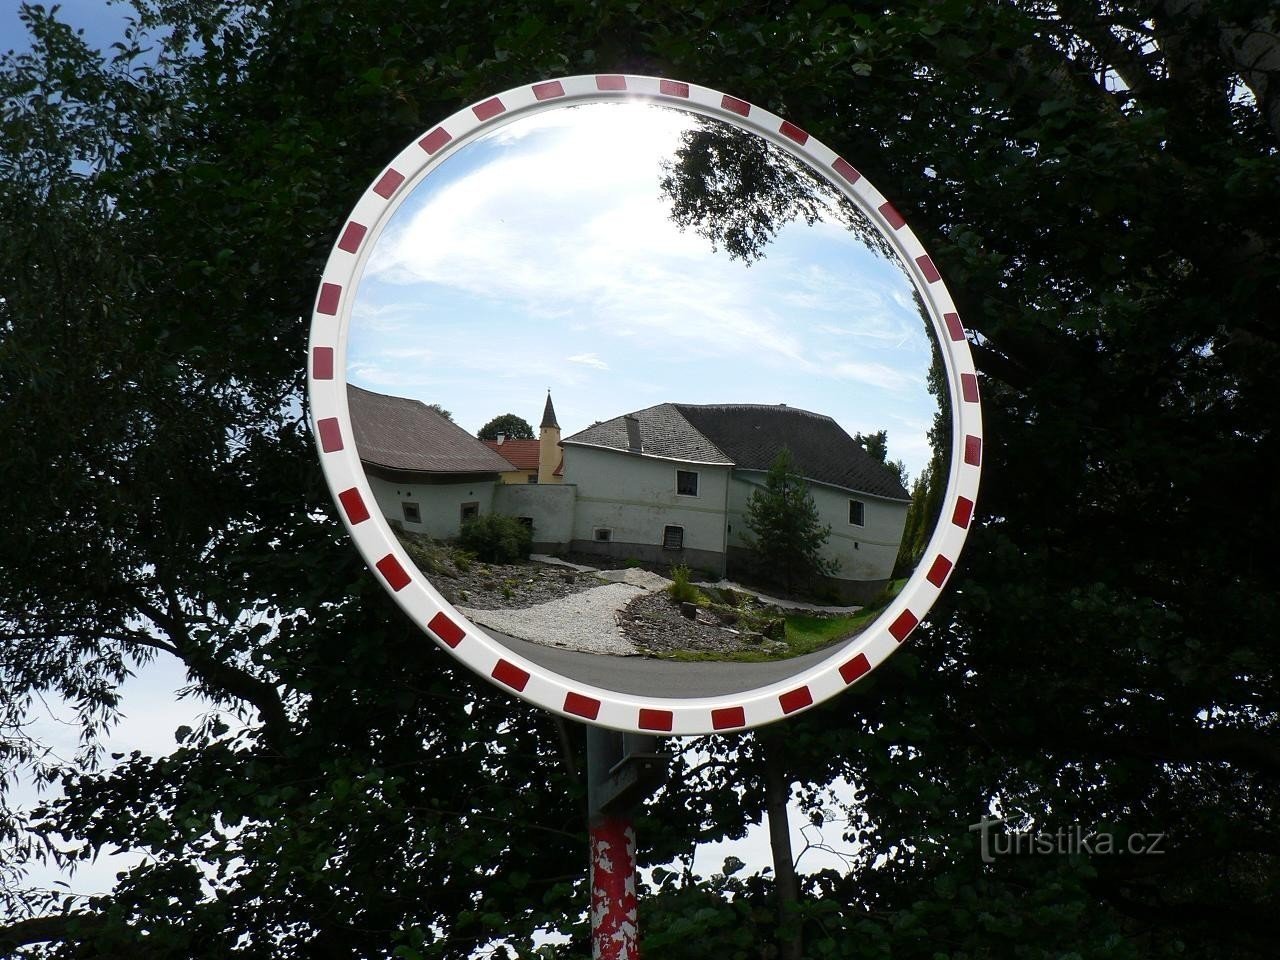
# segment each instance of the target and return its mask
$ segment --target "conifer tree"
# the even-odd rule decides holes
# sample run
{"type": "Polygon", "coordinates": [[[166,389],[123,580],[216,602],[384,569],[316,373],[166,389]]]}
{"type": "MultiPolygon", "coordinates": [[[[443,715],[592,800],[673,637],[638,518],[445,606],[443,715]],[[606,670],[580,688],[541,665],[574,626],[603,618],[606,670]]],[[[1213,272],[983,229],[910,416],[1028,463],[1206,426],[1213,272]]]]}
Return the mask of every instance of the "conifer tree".
{"type": "Polygon", "coordinates": [[[764,565],[773,570],[787,589],[816,577],[833,575],[839,567],[838,561],[825,559],[820,552],[830,536],[831,527],[821,523],[815,502],[788,449],[784,447],[773,461],[766,476],[764,487],[752,493],[747,506],[747,524],[752,534],[752,547],[764,565]]]}

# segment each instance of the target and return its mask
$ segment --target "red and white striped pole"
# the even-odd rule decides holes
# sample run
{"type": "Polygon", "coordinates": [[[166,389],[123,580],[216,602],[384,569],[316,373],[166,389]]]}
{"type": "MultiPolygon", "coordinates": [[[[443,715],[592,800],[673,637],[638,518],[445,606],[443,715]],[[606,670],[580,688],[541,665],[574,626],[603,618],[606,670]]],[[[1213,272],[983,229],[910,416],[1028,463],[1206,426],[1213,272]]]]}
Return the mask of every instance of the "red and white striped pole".
{"type": "Polygon", "coordinates": [[[667,780],[671,757],[657,752],[657,738],[649,735],[625,734],[592,726],[587,729],[588,822],[590,845],[590,913],[593,960],[639,960],[637,908],[636,842],[632,810],[667,780]]]}
{"type": "Polygon", "coordinates": [[[592,817],[589,827],[591,854],[590,870],[592,949],[593,960],[635,960],[639,957],[638,942],[635,833],[632,817],[597,814],[592,817]]]}

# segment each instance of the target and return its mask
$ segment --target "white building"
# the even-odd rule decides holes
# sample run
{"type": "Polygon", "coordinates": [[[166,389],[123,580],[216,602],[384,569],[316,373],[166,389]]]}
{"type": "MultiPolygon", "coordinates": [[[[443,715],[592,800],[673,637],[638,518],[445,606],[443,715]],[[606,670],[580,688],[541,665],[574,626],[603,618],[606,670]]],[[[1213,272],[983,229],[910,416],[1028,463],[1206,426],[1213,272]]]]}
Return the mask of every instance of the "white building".
{"type": "Polygon", "coordinates": [[[493,492],[503,473],[513,470],[513,465],[438,412],[419,401],[383,395],[348,385],[348,401],[356,447],[375,499],[384,517],[404,530],[442,539],[457,536],[462,520],[493,510],[493,492]]]}
{"type": "Polygon", "coordinates": [[[895,471],[871,456],[830,417],[782,405],[694,405],[665,403],[606,421],[564,439],[564,478],[577,488],[571,549],[662,563],[680,563],[722,574],[750,568],[757,559],[748,548],[747,505],[752,493],[763,486],[767,470],[784,447],[789,450],[830,533],[821,554],[839,565],[829,584],[846,599],[870,599],[888,584],[898,552],[910,499],[895,471]]]}
{"type": "MultiPolygon", "coordinates": [[[[839,565],[829,584],[843,599],[868,600],[889,582],[901,540],[910,498],[894,470],[872,457],[830,417],[780,405],[693,405],[664,403],[598,423],[558,442],[562,457],[547,449],[542,450],[543,483],[502,483],[501,478],[515,468],[511,462],[421,403],[349,388],[357,446],[382,514],[407,530],[441,538],[454,536],[467,515],[494,512],[521,517],[533,527],[535,549],[544,552],[572,551],[667,565],[682,563],[718,575],[749,572],[758,559],[748,548],[747,507],[752,492],[762,487],[769,467],[784,447],[789,450],[830,533],[822,553],[839,565]],[[552,463],[560,483],[549,482],[552,463]]],[[[560,433],[549,396],[543,420],[543,440],[560,433]]]]}

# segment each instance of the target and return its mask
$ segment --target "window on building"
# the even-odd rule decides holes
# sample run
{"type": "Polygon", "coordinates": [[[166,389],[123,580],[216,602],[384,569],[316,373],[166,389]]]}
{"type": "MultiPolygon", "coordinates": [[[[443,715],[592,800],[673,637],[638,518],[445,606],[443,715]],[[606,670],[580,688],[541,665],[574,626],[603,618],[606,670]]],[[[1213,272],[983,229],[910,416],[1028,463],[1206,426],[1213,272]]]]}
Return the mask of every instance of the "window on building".
{"type": "Polygon", "coordinates": [[[534,524],[532,517],[522,516],[517,517],[518,522],[525,526],[532,532],[534,524]]]}
{"type": "Polygon", "coordinates": [[[470,502],[461,504],[460,509],[460,520],[463,522],[476,517],[479,515],[479,502],[470,502]]]}
{"type": "Polygon", "coordinates": [[[683,548],[683,527],[680,526],[668,525],[664,527],[663,538],[663,549],[668,550],[679,550],[683,548]]]}
{"type": "Polygon", "coordinates": [[[698,473],[694,471],[677,470],[677,494],[685,496],[698,496],[698,473]]]}
{"type": "Polygon", "coordinates": [[[402,503],[403,518],[406,522],[415,523],[420,523],[421,521],[419,504],[406,501],[402,503]]]}
{"type": "Polygon", "coordinates": [[[527,484],[538,484],[538,474],[528,474],[527,477],[527,484]]]}
{"type": "Polygon", "coordinates": [[[612,538],[612,530],[608,528],[595,528],[593,532],[594,540],[598,542],[609,542],[612,538]]]}
{"type": "Polygon", "coordinates": [[[862,501],[850,499],[849,502],[849,523],[853,525],[864,526],[864,504],[862,501]]]}

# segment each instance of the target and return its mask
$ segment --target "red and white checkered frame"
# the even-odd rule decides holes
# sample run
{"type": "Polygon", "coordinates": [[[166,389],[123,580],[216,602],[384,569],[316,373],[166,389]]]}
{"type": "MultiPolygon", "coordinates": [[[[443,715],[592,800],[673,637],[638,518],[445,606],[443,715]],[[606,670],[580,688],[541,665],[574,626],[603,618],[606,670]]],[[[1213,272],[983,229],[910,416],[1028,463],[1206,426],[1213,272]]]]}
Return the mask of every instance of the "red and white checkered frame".
{"type": "Polygon", "coordinates": [[[750,103],[701,86],[649,76],[591,75],[551,80],[513,89],[457,112],[406,147],[365,191],[342,229],[325,268],[313,315],[309,356],[309,391],[316,438],[324,474],[358,550],[399,605],[429,636],[469,668],[524,699],[566,717],[624,731],[685,735],[752,728],[798,713],[841,692],[876,667],[905,641],[938,597],[963,546],[974,512],[982,455],[982,431],[977,379],[964,328],[937,268],[897,210],[850,163],[796,125],[750,103]],[[870,216],[900,255],[930,312],[946,364],[953,415],[953,446],[949,479],[941,517],[921,564],[883,615],[852,642],[788,679],[745,692],[722,696],[678,699],[638,696],[595,687],[556,673],[520,657],[459,614],[409,560],[376,505],[354,445],[346,395],[346,349],[352,303],[372,246],[398,206],[448,155],[483,132],[521,116],[571,104],[620,100],[659,102],[723,120],[756,133],[806,162],[870,216]]]}

